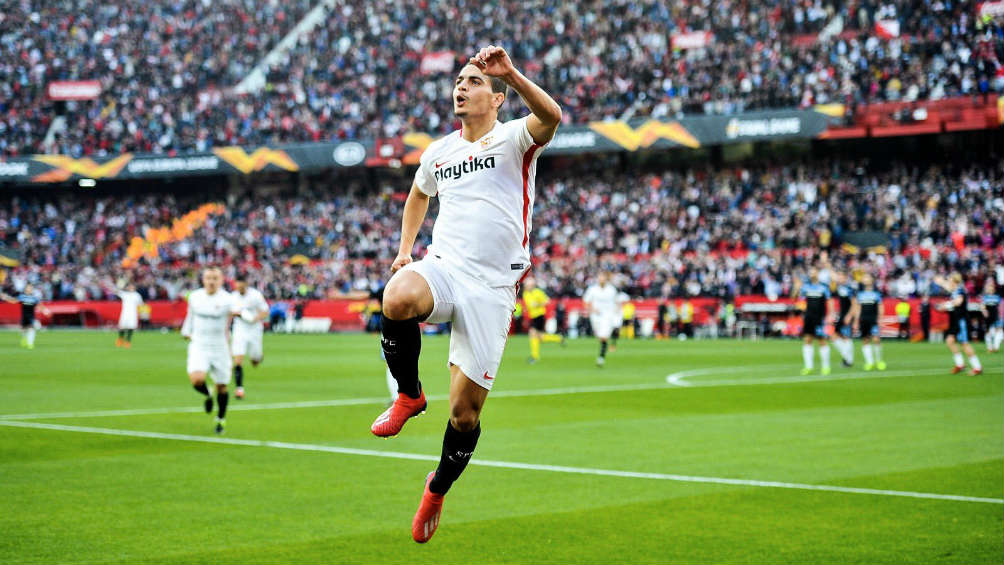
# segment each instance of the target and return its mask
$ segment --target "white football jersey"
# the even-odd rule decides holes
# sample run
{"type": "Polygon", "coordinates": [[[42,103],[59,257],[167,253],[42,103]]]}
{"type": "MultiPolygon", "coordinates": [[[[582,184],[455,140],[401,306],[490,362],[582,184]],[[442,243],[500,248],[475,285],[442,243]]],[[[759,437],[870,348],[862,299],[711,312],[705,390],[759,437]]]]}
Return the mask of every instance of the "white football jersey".
{"type": "Polygon", "coordinates": [[[138,318],[138,307],[144,302],[142,297],[138,292],[134,291],[121,290],[117,292],[122,304],[120,316],[120,321],[129,321],[138,318]]]}
{"type": "Polygon", "coordinates": [[[244,294],[234,291],[231,295],[240,314],[235,320],[235,327],[241,327],[245,329],[254,329],[263,328],[263,321],[249,322],[244,317],[252,318],[257,315],[262,311],[269,311],[269,305],[261,292],[254,288],[248,287],[244,294]]]}
{"type": "Polygon", "coordinates": [[[476,141],[468,142],[456,131],[430,144],[423,154],[415,178],[416,185],[425,194],[439,197],[439,214],[435,224],[429,253],[492,286],[510,286],[515,284],[530,267],[529,239],[535,188],[536,160],[543,147],[535,142],[529,132],[525,117],[504,123],[496,121],[492,130],[476,141]]]}
{"type": "Polygon", "coordinates": [[[231,294],[222,289],[217,290],[213,295],[208,294],[204,288],[200,288],[189,295],[187,307],[187,315],[181,331],[182,335],[190,337],[193,344],[204,347],[225,348],[227,344],[230,315],[239,313],[239,309],[231,294]]]}
{"type": "Polygon", "coordinates": [[[591,310],[589,315],[595,315],[617,317],[621,317],[622,294],[612,284],[608,283],[606,285],[602,285],[595,284],[589,287],[583,297],[583,302],[590,304],[591,310]]]}

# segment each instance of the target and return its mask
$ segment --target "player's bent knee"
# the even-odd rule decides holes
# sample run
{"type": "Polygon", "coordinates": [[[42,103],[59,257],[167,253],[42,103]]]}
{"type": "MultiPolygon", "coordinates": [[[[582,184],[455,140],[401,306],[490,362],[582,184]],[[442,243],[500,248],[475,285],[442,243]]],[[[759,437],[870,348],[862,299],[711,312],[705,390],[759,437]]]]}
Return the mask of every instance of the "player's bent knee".
{"type": "Polygon", "coordinates": [[[206,374],[201,372],[194,372],[189,374],[191,384],[198,386],[205,383],[206,378],[206,374]]]}
{"type": "Polygon", "coordinates": [[[217,384],[216,387],[217,392],[222,394],[227,392],[227,385],[223,384],[217,384]]]}
{"type": "Polygon", "coordinates": [[[468,432],[474,430],[477,426],[479,422],[479,416],[476,410],[470,409],[462,410],[454,409],[451,414],[450,419],[451,426],[456,430],[462,432],[468,432]]]}
{"type": "Polygon", "coordinates": [[[417,273],[405,271],[395,275],[385,289],[383,300],[383,314],[386,318],[397,321],[410,319],[427,315],[431,313],[434,303],[430,289],[424,278],[417,273]]]}

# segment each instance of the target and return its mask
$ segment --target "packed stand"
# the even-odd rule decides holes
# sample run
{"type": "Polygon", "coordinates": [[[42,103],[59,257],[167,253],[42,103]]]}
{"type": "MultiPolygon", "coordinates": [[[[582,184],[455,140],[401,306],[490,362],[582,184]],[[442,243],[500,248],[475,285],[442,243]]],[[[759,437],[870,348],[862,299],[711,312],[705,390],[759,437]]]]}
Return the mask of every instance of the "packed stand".
{"type": "MultiPolygon", "coordinates": [[[[895,295],[926,294],[933,276],[954,268],[977,278],[1004,264],[1004,163],[926,169],[891,163],[873,171],[866,163],[832,162],[809,165],[693,169],[640,176],[584,174],[546,177],[539,180],[531,241],[535,277],[551,294],[579,297],[601,267],[616,270],[618,286],[635,297],[686,296],[787,295],[794,276],[822,251],[827,251],[836,267],[874,271],[882,291],[895,295]],[[850,253],[841,245],[849,231],[888,233],[887,253],[850,253]]],[[[175,299],[196,285],[199,265],[222,264],[228,278],[246,270],[268,296],[318,298],[368,294],[385,284],[397,248],[405,184],[370,187],[358,180],[331,192],[276,198],[246,195],[229,197],[224,215],[213,216],[188,239],[159,247],[157,258],[129,271],[119,266],[131,238],[143,235],[145,227],[159,227],[204,202],[176,197],[12,199],[0,207],[0,240],[23,257],[25,266],[14,270],[10,283],[36,281],[46,286],[46,298],[95,299],[109,297],[116,284],[132,277],[147,298],[175,299]]],[[[421,257],[430,240],[436,200],[416,245],[415,255],[421,257]]]]}
{"type": "MultiPolygon", "coordinates": [[[[57,152],[71,155],[206,150],[214,146],[392,137],[410,130],[442,134],[455,128],[451,97],[451,72],[421,73],[422,55],[451,50],[459,62],[487,41],[502,44],[526,73],[557,96],[567,123],[643,117],[667,118],[689,114],[727,114],[766,108],[793,108],[833,102],[855,105],[884,100],[912,100],[1004,92],[1004,31],[1001,21],[977,17],[977,2],[794,0],[755,2],[697,0],[669,3],[652,0],[566,3],[558,0],[501,1],[476,7],[442,1],[336,2],[322,22],[267,72],[267,86],[258,92],[239,95],[230,90],[311,6],[309,1],[273,2],[188,0],[179,4],[90,3],[64,0],[37,11],[25,0],[0,16],[0,155],[57,152]],[[42,91],[49,80],[101,78],[106,92],[100,101],[68,103],[69,128],[51,147],[42,142],[54,114],[42,91]],[[673,35],[708,31],[713,39],[702,48],[674,49],[673,35]],[[898,37],[890,37],[891,21],[899,27],[898,37]],[[474,31],[491,29],[491,38],[474,31]]],[[[511,99],[506,111],[519,112],[519,101],[511,99]]]]}

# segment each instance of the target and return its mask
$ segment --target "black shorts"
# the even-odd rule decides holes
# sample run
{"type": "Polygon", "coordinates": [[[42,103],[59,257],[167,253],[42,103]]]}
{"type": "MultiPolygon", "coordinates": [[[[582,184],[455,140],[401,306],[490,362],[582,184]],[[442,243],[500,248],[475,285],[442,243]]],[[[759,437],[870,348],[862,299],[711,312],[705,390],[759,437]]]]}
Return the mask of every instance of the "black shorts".
{"type": "Polygon", "coordinates": [[[812,315],[807,314],[803,316],[803,323],[802,336],[810,336],[820,338],[825,338],[825,328],[822,316],[812,315]]]}
{"type": "Polygon", "coordinates": [[[945,333],[946,336],[954,336],[959,343],[968,343],[969,341],[970,330],[967,316],[966,317],[950,318],[949,325],[945,333]]]}
{"type": "Polygon", "coordinates": [[[33,327],[35,320],[33,317],[21,317],[21,328],[26,329],[30,327],[33,327]]]}
{"type": "Polygon", "coordinates": [[[530,327],[536,330],[541,332],[545,332],[546,318],[544,315],[538,317],[530,319],[530,327]]]}
{"type": "Polygon", "coordinates": [[[869,318],[861,318],[859,322],[859,331],[862,338],[869,337],[879,337],[879,327],[877,318],[869,318]]]}

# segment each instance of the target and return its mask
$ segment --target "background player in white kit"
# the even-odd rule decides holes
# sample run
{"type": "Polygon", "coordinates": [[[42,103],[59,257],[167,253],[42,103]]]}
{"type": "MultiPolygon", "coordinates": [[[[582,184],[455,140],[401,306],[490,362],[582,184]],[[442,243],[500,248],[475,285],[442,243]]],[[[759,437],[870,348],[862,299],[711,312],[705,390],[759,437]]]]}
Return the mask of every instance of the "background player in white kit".
{"type": "Polygon", "coordinates": [[[482,49],[457,75],[453,92],[455,114],[461,119],[462,129],[436,141],[425,150],[404,209],[400,247],[392,268],[395,273],[384,291],[382,343],[387,363],[399,386],[399,394],[392,407],[379,416],[370,429],[376,436],[395,436],[407,420],[425,410],[426,402],[418,376],[418,361],[421,345],[419,322],[453,322],[449,355],[450,387],[450,413],[438,469],[427,476],[422,500],[411,525],[414,541],[427,542],[438,526],[444,495],[467,466],[480,434],[480,413],[499,368],[516,299],[516,284],[530,267],[529,239],[537,155],[553,136],[561,118],[561,109],[551,97],[516,70],[504,48],[492,46],[482,49]],[[412,263],[411,251],[427,211],[430,197],[439,195],[439,213],[434,226],[432,243],[424,260],[412,263]],[[515,89],[532,112],[528,117],[499,123],[498,110],[505,101],[507,86],[515,89]]]}
{"type": "Polygon", "coordinates": [[[269,305],[261,292],[254,288],[249,287],[246,275],[240,275],[235,282],[235,291],[231,294],[235,302],[239,314],[234,320],[232,340],[233,368],[233,375],[236,387],[235,394],[236,398],[243,399],[245,395],[243,384],[244,380],[243,367],[245,357],[249,358],[253,366],[257,367],[263,360],[263,340],[264,326],[263,321],[268,317],[269,305]]]}
{"type": "Polygon", "coordinates": [[[218,410],[215,433],[223,433],[229,396],[227,388],[231,378],[231,354],[229,346],[229,328],[234,315],[239,314],[237,305],[230,294],[222,289],[223,275],[218,267],[207,267],[202,274],[203,287],[191,293],[188,298],[187,313],[181,331],[182,336],[190,342],[188,346],[187,371],[193,388],[205,396],[205,409],[208,414],[212,412],[213,400],[206,383],[207,375],[215,385],[218,410]]]}
{"type": "Polygon", "coordinates": [[[121,347],[130,348],[133,334],[138,327],[139,322],[138,317],[138,308],[144,301],[142,297],[136,290],[135,284],[129,282],[123,290],[119,290],[115,292],[122,302],[122,307],[118,323],[118,337],[116,341],[116,347],[121,347]]]}
{"type": "Polygon", "coordinates": [[[588,313],[593,332],[600,342],[600,351],[595,363],[599,366],[603,366],[608,348],[608,342],[614,329],[620,326],[621,320],[621,307],[626,298],[610,281],[610,276],[608,272],[602,270],[598,275],[596,283],[589,287],[583,297],[583,302],[588,313]]]}

